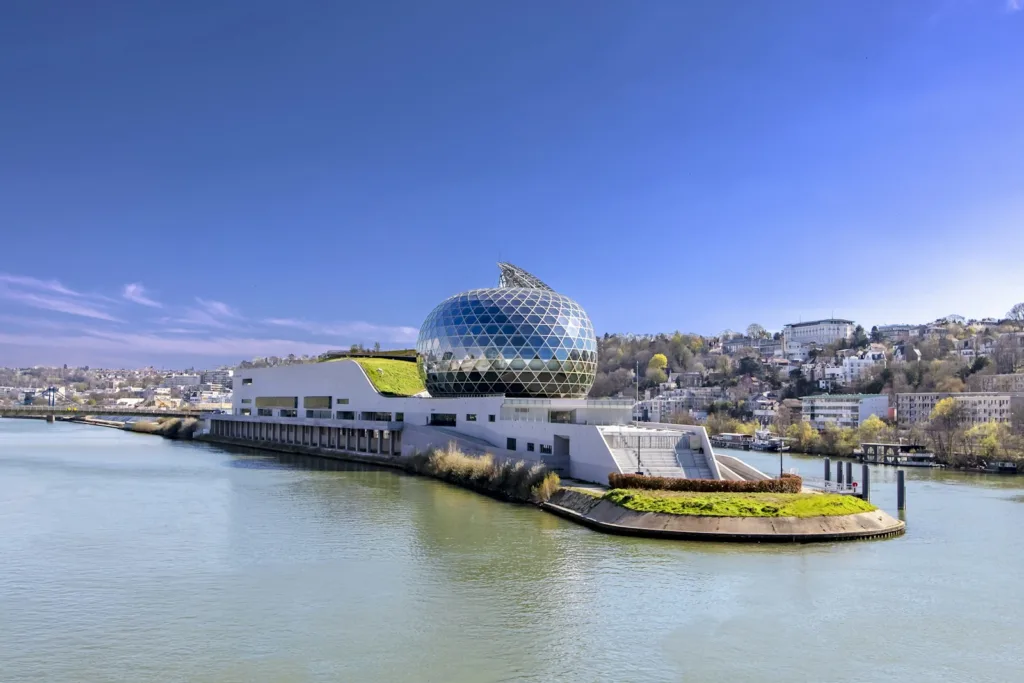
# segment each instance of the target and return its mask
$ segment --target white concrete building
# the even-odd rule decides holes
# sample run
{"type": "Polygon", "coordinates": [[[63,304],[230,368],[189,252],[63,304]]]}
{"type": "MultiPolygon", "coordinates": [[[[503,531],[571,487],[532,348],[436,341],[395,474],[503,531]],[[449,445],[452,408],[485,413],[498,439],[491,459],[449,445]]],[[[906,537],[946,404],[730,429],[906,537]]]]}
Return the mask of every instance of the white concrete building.
{"type": "Polygon", "coordinates": [[[823,429],[828,423],[839,427],[856,428],[872,414],[884,419],[888,417],[889,399],[887,395],[862,394],[827,394],[802,397],[802,419],[818,429],[823,429]]]}
{"type": "Polygon", "coordinates": [[[803,347],[814,345],[824,346],[840,340],[849,340],[853,335],[855,326],[852,320],[834,319],[828,319],[788,324],[783,327],[783,352],[788,358],[794,352],[803,347]]]}
{"type": "Polygon", "coordinates": [[[160,382],[160,387],[165,388],[177,388],[201,385],[201,375],[194,373],[173,373],[167,376],[160,382]]]}
{"type": "Polygon", "coordinates": [[[928,392],[924,393],[897,393],[896,417],[899,425],[904,426],[928,423],[931,414],[938,402],[945,398],[950,397],[965,407],[965,419],[970,426],[992,422],[1011,424],[1015,413],[1019,414],[1024,407],[1024,394],[1009,392],[967,392],[959,393],[928,392]]]}

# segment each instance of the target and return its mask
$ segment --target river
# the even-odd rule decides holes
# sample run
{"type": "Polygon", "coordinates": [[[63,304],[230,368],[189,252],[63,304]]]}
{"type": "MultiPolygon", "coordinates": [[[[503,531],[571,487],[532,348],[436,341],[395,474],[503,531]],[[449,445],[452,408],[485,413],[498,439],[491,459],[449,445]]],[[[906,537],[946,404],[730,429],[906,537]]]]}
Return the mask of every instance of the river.
{"type": "MultiPolygon", "coordinates": [[[[898,539],[809,546],[750,546],[684,543],[605,536],[531,508],[504,504],[435,481],[326,461],[180,442],[97,427],[5,419],[0,421],[0,682],[206,682],[435,681],[439,683],[643,681],[1019,681],[1024,665],[1020,641],[1024,626],[1024,478],[911,470],[908,475],[908,534],[898,539]]],[[[872,500],[895,514],[895,470],[874,468],[872,500]]],[[[784,465],[820,477],[820,460],[788,457],[784,465]]],[[[756,467],[773,472],[778,456],[743,453],[756,467]]]]}

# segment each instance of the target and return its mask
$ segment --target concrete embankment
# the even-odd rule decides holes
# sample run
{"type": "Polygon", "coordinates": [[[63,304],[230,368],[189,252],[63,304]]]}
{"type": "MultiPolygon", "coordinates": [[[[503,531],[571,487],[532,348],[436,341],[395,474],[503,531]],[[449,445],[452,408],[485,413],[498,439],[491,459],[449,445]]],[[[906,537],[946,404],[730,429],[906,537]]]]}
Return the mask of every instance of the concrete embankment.
{"type": "Polygon", "coordinates": [[[287,444],[265,441],[259,441],[206,434],[195,434],[193,440],[211,443],[230,445],[291,454],[305,455],[343,461],[375,465],[397,469],[406,470],[405,465],[398,456],[382,455],[325,449],[305,445],[287,444]]]}
{"type": "Polygon", "coordinates": [[[162,418],[155,422],[127,422],[123,428],[127,431],[159,435],[169,439],[192,440],[201,427],[201,421],[195,418],[162,418]]]}
{"type": "Polygon", "coordinates": [[[880,538],[902,535],[906,524],[879,510],[850,515],[801,518],[793,517],[719,517],[641,512],[633,511],[597,497],[568,489],[562,489],[540,506],[545,510],[593,529],[615,534],[681,540],[748,542],[776,542],[799,543],[880,538]]]}

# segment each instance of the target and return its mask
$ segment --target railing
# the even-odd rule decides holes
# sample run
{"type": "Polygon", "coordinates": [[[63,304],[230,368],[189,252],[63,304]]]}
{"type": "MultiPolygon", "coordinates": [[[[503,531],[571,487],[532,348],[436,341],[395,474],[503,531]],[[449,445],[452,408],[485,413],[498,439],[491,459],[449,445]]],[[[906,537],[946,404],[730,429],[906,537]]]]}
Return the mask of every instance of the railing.
{"type": "Polygon", "coordinates": [[[674,450],[679,441],[680,436],[646,435],[605,434],[605,439],[609,447],[613,448],[628,449],[643,448],[653,449],[674,450]]]}
{"type": "Polygon", "coordinates": [[[95,415],[123,415],[127,416],[138,415],[183,416],[198,416],[204,411],[188,408],[135,408],[111,406],[0,406],[0,414],[17,415],[37,414],[42,415],[80,416],[95,415]]]}

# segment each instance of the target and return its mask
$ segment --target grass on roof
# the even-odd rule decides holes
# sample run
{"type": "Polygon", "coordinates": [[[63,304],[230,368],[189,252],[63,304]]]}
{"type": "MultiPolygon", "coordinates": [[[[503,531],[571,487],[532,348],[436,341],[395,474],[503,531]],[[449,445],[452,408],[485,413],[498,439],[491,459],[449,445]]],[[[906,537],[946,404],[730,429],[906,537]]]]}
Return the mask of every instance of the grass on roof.
{"type": "Polygon", "coordinates": [[[360,365],[376,390],[382,394],[392,396],[411,396],[426,390],[425,386],[420,376],[417,363],[390,359],[364,358],[336,358],[326,362],[335,362],[345,360],[350,360],[360,365]]]}
{"type": "Polygon", "coordinates": [[[846,495],[809,493],[803,494],[747,493],[703,493],[624,489],[614,489],[603,495],[604,499],[631,510],[642,512],[653,512],[682,515],[730,517],[794,517],[839,516],[873,511],[878,508],[858,498],[846,495]]]}

